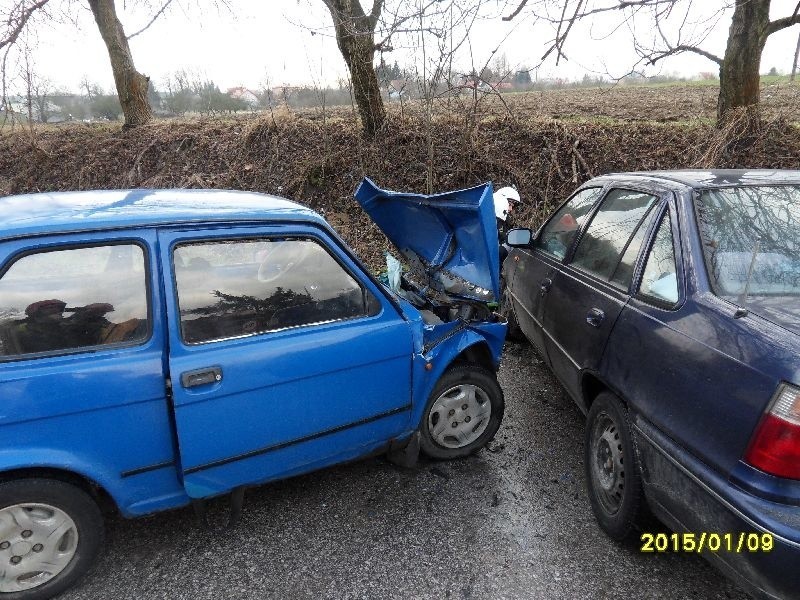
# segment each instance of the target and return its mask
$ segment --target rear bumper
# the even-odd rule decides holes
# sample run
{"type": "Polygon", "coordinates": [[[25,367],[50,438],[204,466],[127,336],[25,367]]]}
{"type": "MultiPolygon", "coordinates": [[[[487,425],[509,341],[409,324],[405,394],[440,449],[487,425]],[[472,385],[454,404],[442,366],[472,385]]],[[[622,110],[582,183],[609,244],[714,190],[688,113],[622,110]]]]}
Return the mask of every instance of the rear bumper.
{"type": "Polygon", "coordinates": [[[723,479],[701,462],[687,453],[648,423],[639,418],[635,423],[635,433],[646,495],[653,512],[674,530],[692,532],[699,537],[702,533],[733,534],[745,533],[770,534],[774,543],[773,550],[749,552],[745,547],[738,553],[734,547],[729,551],[724,547],[717,552],[703,551],[702,555],[727,576],[757,597],[784,599],[800,598],[800,507],[768,501],[747,493],[723,479]]]}

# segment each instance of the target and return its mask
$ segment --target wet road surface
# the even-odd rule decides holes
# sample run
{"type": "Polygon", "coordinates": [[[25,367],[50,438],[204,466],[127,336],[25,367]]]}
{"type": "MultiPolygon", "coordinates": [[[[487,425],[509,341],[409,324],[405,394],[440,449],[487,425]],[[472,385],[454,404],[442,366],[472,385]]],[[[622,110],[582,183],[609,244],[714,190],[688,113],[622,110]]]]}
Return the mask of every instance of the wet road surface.
{"type": "Polygon", "coordinates": [[[246,491],[243,521],[232,532],[223,527],[228,509],[224,499],[210,503],[212,529],[198,528],[191,508],[132,521],[111,518],[104,550],[94,570],[61,599],[81,599],[340,598],[668,598],[737,599],[747,597],[698,556],[640,554],[637,544],[619,545],[607,538],[594,523],[585,490],[582,461],[583,417],[529,346],[508,344],[499,377],[506,394],[506,416],[494,443],[471,458],[450,463],[422,461],[415,470],[400,469],[378,457],[246,491]]]}

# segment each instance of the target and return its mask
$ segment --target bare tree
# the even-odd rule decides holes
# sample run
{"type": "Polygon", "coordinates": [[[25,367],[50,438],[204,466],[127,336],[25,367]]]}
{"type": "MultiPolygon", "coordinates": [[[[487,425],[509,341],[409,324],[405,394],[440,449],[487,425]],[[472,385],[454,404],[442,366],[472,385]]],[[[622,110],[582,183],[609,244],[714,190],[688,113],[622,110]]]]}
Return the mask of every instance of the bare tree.
{"type": "Polygon", "coordinates": [[[761,57],[767,38],[775,32],[800,22],[800,1],[796,6],[792,15],[773,21],[769,18],[770,0],[736,0],[733,17],[724,58],[720,63],[720,92],[718,104],[718,120],[722,120],[728,109],[758,105],[760,98],[760,76],[759,72],[761,57]]]}
{"type": "Polygon", "coordinates": [[[800,34],[799,34],[796,48],[792,65],[792,68],[790,77],[790,81],[794,83],[796,73],[798,66],[798,58],[800,58],[800,34]]]}
{"type": "MultiPolygon", "coordinates": [[[[86,0],[108,52],[117,92],[125,119],[123,127],[130,128],[144,124],[152,119],[152,110],[148,101],[149,78],[136,69],[128,40],[145,31],[168,10],[175,0],[161,0],[154,6],[144,4],[153,11],[146,23],[129,36],[126,35],[117,13],[114,0],[86,0]]],[[[51,21],[56,19],[55,13],[63,14],[71,20],[80,2],[76,0],[11,0],[8,9],[0,9],[0,69],[2,73],[3,90],[5,95],[5,73],[9,52],[25,29],[37,20],[51,21]],[[49,12],[54,5],[58,8],[49,12]]],[[[228,0],[215,0],[225,6],[228,0]]]]}
{"type": "Polygon", "coordinates": [[[164,105],[169,112],[174,115],[182,115],[193,109],[195,95],[195,91],[199,86],[199,82],[195,85],[193,81],[194,75],[185,70],[180,70],[165,79],[164,84],[166,92],[164,96],[164,105]]]}
{"type": "MultiPolygon", "coordinates": [[[[453,0],[437,5],[418,0],[416,28],[408,33],[414,38],[414,47],[419,54],[415,62],[417,88],[424,119],[427,152],[426,191],[432,194],[435,186],[434,175],[434,143],[436,139],[434,127],[435,104],[442,99],[448,104],[446,112],[450,112],[450,103],[464,89],[464,76],[453,72],[453,61],[461,49],[469,44],[472,28],[482,11],[484,2],[480,0],[453,0]]],[[[461,106],[457,113],[466,115],[464,137],[471,143],[474,122],[470,117],[478,112],[461,106]]],[[[495,52],[486,60],[487,64],[495,52]]],[[[473,95],[478,93],[473,87],[473,95]]]]}
{"type": "Polygon", "coordinates": [[[34,121],[34,103],[33,98],[34,74],[31,56],[28,48],[26,48],[23,57],[21,68],[21,76],[23,88],[25,95],[25,108],[27,112],[27,119],[31,129],[34,121]]]}
{"type": "MultiPolygon", "coordinates": [[[[46,12],[46,6],[49,0],[17,0],[15,4],[4,10],[0,11],[0,101],[4,105],[7,115],[11,106],[8,95],[9,73],[15,71],[9,60],[12,48],[19,40],[30,20],[35,18],[38,13],[46,12]]],[[[19,62],[23,72],[28,44],[26,40],[19,62]]],[[[24,80],[22,88],[27,89],[24,80]]]]}
{"type": "Polygon", "coordinates": [[[112,93],[107,95],[102,88],[96,84],[89,84],[88,89],[91,90],[88,100],[88,107],[90,114],[93,118],[114,121],[118,120],[119,116],[122,112],[122,108],[117,95],[112,93]]]}
{"type": "Polygon", "coordinates": [[[22,42],[21,55],[18,68],[18,80],[24,95],[24,106],[29,124],[36,121],[46,123],[50,115],[49,107],[51,106],[50,96],[51,82],[40,74],[32,49],[30,41],[26,39],[22,42]]]}
{"type": "Polygon", "coordinates": [[[374,65],[374,57],[376,48],[375,37],[376,28],[383,6],[383,0],[373,0],[372,10],[367,16],[358,0],[322,0],[330,12],[332,17],[338,46],[349,70],[352,83],[353,94],[361,117],[365,137],[372,137],[384,127],[386,113],[374,65]]]}
{"type": "Polygon", "coordinates": [[[5,27],[5,30],[0,38],[0,50],[15,43],[25,28],[29,21],[37,12],[45,7],[50,0],[20,0],[16,4],[12,5],[6,13],[2,15],[5,27]]]}
{"type": "Polygon", "coordinates": [[[401,37],[412,42],[414,49],[419,49],[417,36],[421,33],[442,40],[442,24],[451,18],[454,6],[461,5],[469,8],[469,12],[476,11],[489,0],[373,0],[370,12],[366,13],[359,0],[322,0],[332,16],[337,43],[349,70],[353,94],[362,122],[365,136],[374,137],[385,124],[386,113],[374,64],[376,51],[382,54],[393,51],[395,40],[401,37]]]}
{"type": "MultiPolygon", "coordinates": [[[[720,90],[718,102],[718,122],[723,122],[726,115],[731,109],[743,107],[757,107],[760,99],[760,78],[759,71],[762,52],[767,39],[774,33],[800,22],[800,1],[791,14],[771,21],[769,16],[771,0],[728,0],[718,5],[714,13],[703,21],[706,25],[706,29],[686,39],[684,28],[696,6],[692,0],[521,0],[505,20],[512,20],[524,10],[530,11],[539,19],[551,23],[556,32],[542,59],[554,53],[557,61],[565,57],[565,43],[575,23],[603,13],[618,13],[622,22],[634,32],[634,44],[642,62],[652,65],[669,56],[687,52],[698,54],[718,64],[720,69],[720,90]],[[723,57],[717,56],[701,47],[712,27],[733,10],[726,49],[723,57]],[[635,34],[634,19],[644,14],[651,20],[651,40],[642,39],[635,34]],[[667,23],[675,25],[674,30],[670,32],[667,23]]],[[[706,10],[710,4],[703,3],[706,10]]]]}
{"type": "Polygon", "coordinates": [[[508,80],[511,75],[512,68],[505,53],[500,53],[495,55],[491,62],[491,68],[496,79],[502,81],[508,80]]]}
{"type": "Polygon", "coordinates": [[[118,95],[125,119],[124,128],[136,127],[148,123],[152,118],[152,112],[147,95],[150,78],[137,71],[123,27],[117,16],[114,0],[87,0],[108,51],[118,95]]]}

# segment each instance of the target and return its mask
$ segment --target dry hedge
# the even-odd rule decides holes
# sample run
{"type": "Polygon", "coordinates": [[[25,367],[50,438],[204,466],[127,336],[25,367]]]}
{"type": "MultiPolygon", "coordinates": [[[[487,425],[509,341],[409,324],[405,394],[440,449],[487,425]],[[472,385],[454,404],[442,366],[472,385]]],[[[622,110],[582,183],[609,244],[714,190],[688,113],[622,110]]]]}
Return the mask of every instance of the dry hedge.
{"type": "Polygon", "coordinates": [[[0,136],[0,194],[78,189],[149,187],[229,188],[278,194],[300,201],[323,213],[353,247],[373,266],[379,265],[385,241],[351,198],[353,190],[362,177],[368,176],[384,187],[425,193],[429,179],[435,192],[492,181],[497,185],[516,184],[525,203],[515,222],[533,225],[579,184],[594,175],[618,171],[703,167],[797,168],[800,156],[800,129],[780,119],[767,123],[757,134],[742,138],[735,126],[720,131],[706,124],[622,123],[609,124],[492,116],[469,128],[458,115],[438,117],[429,124],[419,117],[392,116],[386,131],[379,141],[365,142],[350,118],[311,119],[291,116],[274,119],[268,116],[259,118],[159,122],[127,132],[100,126],[77,125],[39,131],[33,140],[23,132],[0,136]]]}

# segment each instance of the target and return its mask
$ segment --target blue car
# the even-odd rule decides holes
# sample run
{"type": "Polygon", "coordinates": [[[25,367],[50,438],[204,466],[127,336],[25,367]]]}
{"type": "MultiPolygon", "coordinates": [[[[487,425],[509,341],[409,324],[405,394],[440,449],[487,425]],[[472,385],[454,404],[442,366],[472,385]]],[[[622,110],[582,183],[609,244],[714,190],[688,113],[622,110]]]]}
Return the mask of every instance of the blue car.
{"type": "Polygon", "coordinates": [[[513,248],[504,266],[507,284],[503,305],[510,310],[509,327],[520,330],[536,347],[586,416],[585,467],[591,507],[601,527],[616,540],[640,532],[643,551],[699,552],[752,593],[769,598],[800,598],[800,171],[670,171],[608,175],[591,180],[579,188],[535,234],[525,228],[509,231],[508,242],[513,248]],[[647,508],[676,533],[658,533],[648,529],[647,508]]]}
{"type": "Polygon", "coordinates": [[[491,184],[432,197],[386,192],[365,179],[356,197],[412,266],[406,277],[392,277],[391,288],[378,282],[318,214],[289,200],[252,193],[219,191],[149,190],[51,193],[0,198],[0,596],[9,600],[47,598],[64,590],[87,570],[100,548],[103,526],[100,506],[113,505],[125,518],[145,515],[231,492],[233,514],[241,509],[242,489],[385,451],[397,462],[412,462],[420,450],[437,460],[464,456],[484,446],[500,427],[505,401],[495,378],[506,330],[505,322],[494,313],[498,294],[498,253],[491,184]]]}

